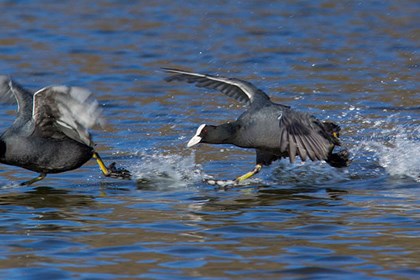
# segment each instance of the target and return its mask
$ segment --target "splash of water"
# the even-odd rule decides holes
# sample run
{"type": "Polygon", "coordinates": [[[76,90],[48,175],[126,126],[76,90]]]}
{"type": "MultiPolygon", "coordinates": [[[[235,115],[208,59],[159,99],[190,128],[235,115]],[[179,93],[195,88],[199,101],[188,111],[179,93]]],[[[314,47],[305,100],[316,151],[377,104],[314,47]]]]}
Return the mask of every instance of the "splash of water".
{"type": "Polygon", "coordinates": [[[21,184],[16,182],[11,182],[5,185],[1,186],[0,185],[0,189],[17,189],[17,188],[21,190],[22,188],[21,184]]]}
{"type": "Polygon", "coordinates": [[[376,121],[372,126],[378,130],[363,141],[360,144],[356,149],[362,149],[373,154],[372,155],[371,159],[377,162],[389,175],[397,177],[408,177],[412,178],[418,182],[420,182],[420,128],[418,125],[410,123],[404,125],[400,124],[392,125],[392,119],[396,116],[392,116],[387,119],[382,121],[376,121]]]}
{"type": "Polygon", "coordinates": [[[194,183],[201,182],[205,175],[202,171],[201,165],[195,163],[195,156],[193,152],[189,156],[184,156],[177,154],[170,154],[166,155],[161,152],[154,151],[150,153],[146,151],[138,151],[135,153],[135,157],[139,157],[129,169],[132,173],[136,181],[140,184],[145,184],[157,186],[162,186],[175,188],[190,185],[194,183]]]}
{"type": "Polygon", "coordinates": [[[337,169],[328,165],[327,163],[323,162],[304,162],[297,160],[294,164],[290,164],[287,160],[281,160],[278,165],[273,172],[272,177],[277,184],[281,184],[308,185],[330,185],[348,180],[348,168],[337,169]]]}
{"type": "MultiPolygon", "coordinates": [[[[376,154],[379,163],[391,176],[407,176],[412,178],[419,182],[420,182],[420,145],[419,141],[411,138],[411,133],[406,131],[402,128],[399,128],[394,131],[388,132],[387,140],[383,142],[377,141],[371,141],[367,147],[376,154]]],[[[416,133],[419,134],[419,129],[415,129],[416,133]]]]}

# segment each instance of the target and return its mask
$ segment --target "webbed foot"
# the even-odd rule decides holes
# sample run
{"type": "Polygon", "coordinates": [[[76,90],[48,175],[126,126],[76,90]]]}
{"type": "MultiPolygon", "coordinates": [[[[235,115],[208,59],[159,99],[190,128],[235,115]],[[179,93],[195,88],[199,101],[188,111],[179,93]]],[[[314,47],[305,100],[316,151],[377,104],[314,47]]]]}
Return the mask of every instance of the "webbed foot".
{"type": "Polygon", "coordinates": [[[347,167],[351,164],[352,160],[350,158],[350,152],[349,154],[348,150],[345,149],[343,150],[342,150],[337,153],[331,153],[326,161],[328,164],[334,167],[338,168],[347,167]]]}
{"type": "Polygon", "coordinates": [[[222,180],[208,179],[204,179],[203,181],[208,184],[211,185],[222,187],[224,188],[231,187],[238,185],[238,183],[234,180],[222,180]]]}
{"type": "Polygon", "coordinates": [[[217,186],[225,188],[229,187],[233,187],[242,185],[242,182],[250,178],[256,174],[259,173],[262,168],[262,164],[257,164],[253,170],[241,176],[240,176],[233,180],[217,180],[209,178],[210,179],[204,179],[203,181],[208,184],[217,186]]]}
{"type": "Polygon", "coordinates": [[[131,172],[124,168],[117,168],[115,162],[112,162],[107,168],[107,174],[104,175],[107,177],[108,177],[120,179],[131,179],[131,172]]]}
{"type": "Polygon", "coordinates": [[[107,168],[99,155],[96,151],[93,155],[93,158],[95,158],[104,176],[113,178],[122,179],[131,179],[131,174],[127,169],[121,168],[117,168],[115,162],[111,163],[107,168]]]}

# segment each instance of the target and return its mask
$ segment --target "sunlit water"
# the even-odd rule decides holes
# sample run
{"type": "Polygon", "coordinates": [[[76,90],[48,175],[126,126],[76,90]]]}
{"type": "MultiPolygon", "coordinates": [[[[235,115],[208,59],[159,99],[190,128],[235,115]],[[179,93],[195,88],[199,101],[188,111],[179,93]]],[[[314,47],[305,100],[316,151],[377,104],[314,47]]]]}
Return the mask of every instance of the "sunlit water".
{"type": "MultiPolygon", "coordinates": [[[[74,1],[70,2],[3,1],[0,37],[0,74],[8,74],[32,91],[50,84],[66,84],[86,87],[93,91],[102,105],[107,123],[105,130],[94,130],[94,137],[104,161],[114,162],[133,171],[134,180],[126,181],[103,178],[93,160],[76,171],[52,175],[31,187],[19,187],[18,183],[36,176],[33,172],[1,164],[0,177],[0,278],[9,279],[135,279],[416,279],[420,277],[420,190],[420,127],[418,1],[282,1],[222,1],[181,3],[174,1],[74,1]],[[201,123],[216,124],[236,118],[244,108],[222,94],[179,83],[165,84],[160,67],[174,67],[247,79],[266,91],[274,100],[340,123],[342,140],[354,160],[349,168],[337,170],[326,164],[279,161],[239,187],[227,189],[204,184],[203,178],[230,179],[253,169],[255,152],[228,146],[201,145],[189,150],[185,145],[201,123]]],[[[1,104],[1,132],[13,122],[16,105],[1,104]]]]}

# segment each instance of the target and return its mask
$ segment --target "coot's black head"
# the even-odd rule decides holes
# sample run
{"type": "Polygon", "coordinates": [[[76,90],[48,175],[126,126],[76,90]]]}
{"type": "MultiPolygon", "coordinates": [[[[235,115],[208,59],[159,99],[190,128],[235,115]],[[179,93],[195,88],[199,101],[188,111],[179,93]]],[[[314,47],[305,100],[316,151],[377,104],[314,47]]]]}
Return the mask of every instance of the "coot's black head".
{"type": "Polygon", "coordinates": [[[204,124],[200,125],[195,134],[190,140],[187,145],[187,147],[191,147],[199,143],[219,144],[223,144],[230,143],[229,141],[232,137],[234,133],[234,127],[230,123],[226,123],[218,126],[208,125],[204,124]]]}
{"type": "Polygon", "coordinates": [[[199,126],[195,134],[190,140],[187,145],[187,147],[191,147],[199,143],[210,143],[206,140],[211,137],[212,133],[215,129],[215,126],[205,125],[207,124],[203,124],[199,126]]]}

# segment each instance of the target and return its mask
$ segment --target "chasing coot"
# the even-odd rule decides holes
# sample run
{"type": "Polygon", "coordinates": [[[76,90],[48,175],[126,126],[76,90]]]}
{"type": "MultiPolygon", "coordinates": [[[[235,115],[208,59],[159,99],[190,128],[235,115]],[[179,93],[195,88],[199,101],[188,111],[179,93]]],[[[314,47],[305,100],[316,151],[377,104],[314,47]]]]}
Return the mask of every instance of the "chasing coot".
{"type": "Polygon", "coordinates": [[[177,69],[163,68],[165,72],[175,74],[164,79],[168,81],[183,81],[194,84],[199,87],[217,90],[228,96],[248,105],[248,109],[235,121],[222,124],[218,126],[203,124],[198,127],[196,133],[188,143],[188,148],[199,143],[220,144],[232,144],[244,148],[256,148],[256,165],[253,170],[235,179],[234,184],[249,178],[260,171],[262,167],[270,165],[273,161],[288,157],[293,164],[297,155],[304,161],[309,158],[313,161],[324,160],[332,166],[339,168],[350,165],[349,153],[345,150],[333,154],[334,147],[341,145],[339,138],[340,126],[330,121],[322,122],[313,116],[309,114],[293,110],[288,106],[272,102],[267,94],[249,82],[238,79],[195,73],[177,69]]]}

